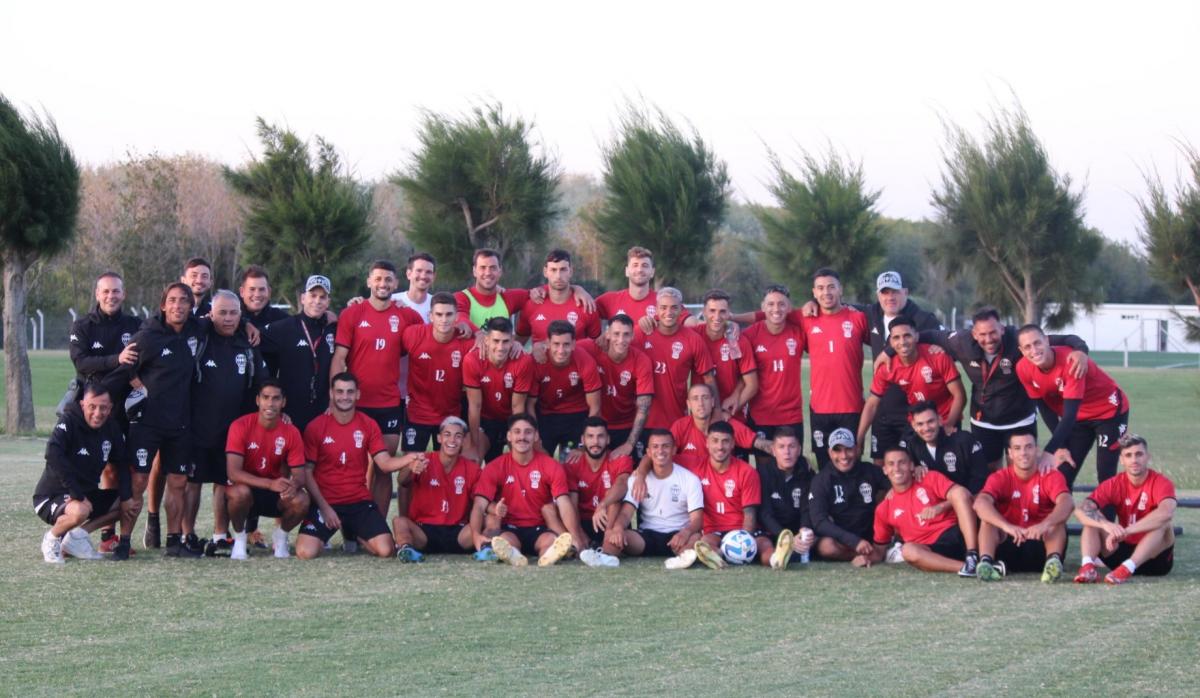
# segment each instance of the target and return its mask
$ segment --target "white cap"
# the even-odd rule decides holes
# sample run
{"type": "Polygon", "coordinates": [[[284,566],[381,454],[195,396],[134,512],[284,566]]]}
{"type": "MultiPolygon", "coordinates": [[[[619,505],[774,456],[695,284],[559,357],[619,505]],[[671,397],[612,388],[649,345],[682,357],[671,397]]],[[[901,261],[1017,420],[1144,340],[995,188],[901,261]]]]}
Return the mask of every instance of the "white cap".
{"type": "Polygon", "coordinates": [[[843,428],[838,428],[829,435],[828,442],[828,447],[833,448],[839,446],[849,448],[855,447],[855,436],[849,429],[843,428]]]}
{"type": "Polygon", "coordinates": [[[899,273],[895,271],[886,271],[878,275],[876,285],[878,291],[889,288],[901,291],[904,287],[899,273]]]}

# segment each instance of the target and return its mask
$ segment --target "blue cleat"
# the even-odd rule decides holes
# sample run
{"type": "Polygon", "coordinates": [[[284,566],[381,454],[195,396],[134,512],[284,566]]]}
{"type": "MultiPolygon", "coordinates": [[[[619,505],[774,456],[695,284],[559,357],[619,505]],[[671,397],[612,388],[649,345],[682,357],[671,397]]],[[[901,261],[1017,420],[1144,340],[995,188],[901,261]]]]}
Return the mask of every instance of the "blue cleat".
{"type": "Polygon", "coordinates": [[[473,559],[480,562],[495,562],[499,560],[495,552],[491,546],[485,546],[473,555],[473,559]]]}
{"type": "Polygon", "coordinates": [[[419,563],[424,561],[424,556],[422,553],[411,546],[406,544],[398,549],[396,556],[401,562],[410,563],[419,563]]]}

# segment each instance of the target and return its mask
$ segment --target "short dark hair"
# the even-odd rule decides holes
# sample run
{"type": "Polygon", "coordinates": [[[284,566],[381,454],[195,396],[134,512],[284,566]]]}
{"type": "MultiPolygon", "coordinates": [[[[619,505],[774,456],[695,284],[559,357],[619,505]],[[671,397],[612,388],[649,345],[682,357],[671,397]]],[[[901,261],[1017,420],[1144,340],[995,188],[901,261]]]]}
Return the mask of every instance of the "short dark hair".
{"type": "Polygon", "coordinates": [[[1020,427],[1008,433],[1005,439],[1005,446],[1006,448],[1010,447],[1014,438],[1022,436],[1032,436],[1036,445],[1037,440],[1037,436],[1033,426],[1032,425],[1028,427],[1020,427]]]}
{"type": "Polygon", "coordinates": [[[434,293],[430,300],[430,306],[441,305],[449,305],[457,307],[457,301],[454,295],[451,293],[443,291],[443,292],[434,293]]]}
{"type": "Polygon", "coordinates": [[[475,250],[472,260],[472,265],[474,267],[480,257],[492,257],[496,258],[499,264],[501,261],[501,256],[499,252],[490,248],[482,248],[475,250]]]}
{"type": "Polygon", "coordinates": [[[628,315],[624,313],[620,313],[609,319],[609,324],[621,324],[626,325],[632,328],[635,326],[633,319],[628,315]]]}
{"type": "Polygon", "coordinates": [[[1033,323],[1026,324],[1020,327],[1017,334],[1018,338],[1030,332],[1035,332],[1044,337],[1045,333],[1040,325],[1033,323]]]}
{"type": "Polygon", "coordinates": [[[597,416],[589,416],[584,423],[584,429],[592,427],[601,427],[608,431],[608,423],[603,417],[597,416]]]}
{"type": "Polygon", "coordinates": [[[647,444],[651,437],[665,437],[674,443],[674,435],[670,430],[661,428],[653,428],[645,431],[647,444]]]}
{"type": "Polygon", "coordinates": [[[189,259],[185,262],[184,269],[184,273],[193,268],[199,266],[205,266],[211,273],[212,269],[211,265],[205,258],[199,257],[194,257],[189,259]]]}
{"type": "Polygon", "coordinates": [[[1146,439],[1138,434],[1131,432],[1127,432],[1118,439],[1119,452],[1140,445],[1148,452],[1149,450],[1148,443],[1146,439]]]}
{"type": "Polygon", "coordinates": [[[501,316],[497,316],[488,319],[483,325],[482,329],[486,333],[496,331],[511,335],[513,332],[513,326],[511,320],[507,317],[501,316]]]}
{"type": "Polygon", "coordinates": [[[538,423],[535,417],[528,413],[521,412],[512,414],[507,421],[507,430],[511,430],[518,422],[525,422],[531,425],[536,431],[538,428],[538,423]]]}
{"type": "Polygon", "coordinates": [[[889,336],[893,328],[901,326],[909,326],[915,333],[917,329],[916,323],[909,317],[904,315],[900,315],[892,319],[892,320],[888,325],[887,331],[889,336]]]}
{"type": "Polygon", "coordinates": [[[266,278],[269,285],[270,281],[269,274],[263,266],[255,264],[251,264],[239,275],[238,284],[238,289],[243,286],[248,278],[266,278]]]}
{"type": "Polygon", "coordinates": [[[994,306],[985,305],[976,309],[972,316],[972,324],[984,321],[991,320],[1001,321],[999,312],[994,306]]]}
{"type": "Polygon", "coordinates": [[[103,382],[96,380],[88,380],[85,383],[79,395],[80,399],[92,396],[109,395],[111,399],[111,393],[108,387],[105,386],[103,382]]]}
{"type": "Polygon", "coordinates": [[[343,371],[332,376],[330,383],[331,387],[335,382],[349,382],[354,384],[356,388],[359,386],[359,382],[356,376],[352,373],[348,371],[343,371]]]}
{"type": "Polygon", "coordinates": [[[829,267],[820,267],[813,275],[814,283],[817,278],[824,277],[831,277],[835,279],[840,283],[840,276],[837,271],[829,267]]]}
{"type": "Polygon", "coordinates": [[[775,429],[772,439],[775,440],[782,438],[791,438],[800,440],[800,437],[792,426],[782,426],[775,429]]]}
{"type": "Polygon", "coordinates": [[[911,464],[913,462],[911,454],[904,448],[897,445],[891,446],[884,449],[880,457],[886,458],[887,453],[896,452],[902,453],[911,464]]]}
{"type": "Polygon", "coordinates": [[[547,338],[551,337],[565,335],[569,335],[573,340],[576,335],[574,326],[570,322],[563,320],[555,320],[548,324],[547,333],[547,338]]]}
{"type": "Polygon", "coordinates": [[[705,293],[702,303],[704,306],[710,301],[720,301],[731,302],[731,295],[721,289],[712,289],[705,293]]]}
{"type": "Polygon", "coordinates": [[[938,412],[936,403],[931,400],[923,400],[908,406],[907,411],[910,417],[924,412],[928,410],[933,410],[936,414],[938,412]]]}
{"type": "Polygon", "coordinates": [[[160,309],[164,307],[168,296],[171,291],[176,289],[181,290],[185,293],[189,303],[194,306],[195,300],[191,288],[186,284],[182,282],[172,282],[165,287],[162,293],[159,305],[160,309]]]}
{"type": "Polygon", "coordinates": [[[711,422],[707,430],[707,434],[719,433],[728,435],[733,438],[734,432],[732,425],[728,421],[722,420],[711,422]]]}
{"type": "Polygon", "coordinates": [[[548,264],[552,262],[566,262],[571,263],[571,256],[569,252],[560,248],[554,248],[547,253],[544,262],[548,264]]]}
{"type": "Polygon", "coordinates": [[[426,261],[433,265],[436,271],[436,260],[431,254],[424,252],[418,252],[408,257],[406,265],[406,269],[412,269],[415,261],[426,261]]]}
{"type": "Polygon", "coordinates": [[[390,260],[379,259],[372,262],[371,266],[369,267],[368,274],[376,270],[384,270],[390,272],[394,275],[397,275],[397,270],[395,266],[390,260]]]}
{"type": "Polygon", "coordinates": [[[783,284],[771,284],[764,290],[764,298],[771,293],[779,293],[790,299],[791,297],[789,288],[783,284]]]}
{"type": "Polygon", "coordinates": [[[286,397],[286,391],[280,381],[275,378],[266,378],[258,385],[257,395],[261,395],[263,390],[270,387],[277,388],[285,399],[286,397]]]}

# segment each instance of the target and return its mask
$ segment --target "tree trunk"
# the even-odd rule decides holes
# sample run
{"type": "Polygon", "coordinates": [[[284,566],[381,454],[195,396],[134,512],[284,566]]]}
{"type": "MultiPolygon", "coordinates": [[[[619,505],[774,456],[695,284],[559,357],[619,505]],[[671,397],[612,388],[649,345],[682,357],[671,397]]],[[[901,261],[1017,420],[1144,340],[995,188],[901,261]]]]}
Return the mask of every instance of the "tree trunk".
{"type": "Polygon", "coordinates": [[[1185,277],[1185,282],[1193,296],[1194,301],[1198,309],[1200,309],[1200,285],[1190,277],[1185,277]]]}
{"type": "Polygon", "coordinates": [[[1024,273],[1024,320],[1026,324],[1033,324],[1041,322],[1038,316],[1038,307],[1032,275],[1028,273],[1024,273]]]}
{"type": "Polygon", "coordinates": [[[5,374],[6,390],[6,433],[10,435],[20,433],[32,433],[35,428],[30,366],[28,357],[26,309],[27,288],[26,283],[27,261],[17,252],[5,252],[3,261],[4,305],[5,374]]]}

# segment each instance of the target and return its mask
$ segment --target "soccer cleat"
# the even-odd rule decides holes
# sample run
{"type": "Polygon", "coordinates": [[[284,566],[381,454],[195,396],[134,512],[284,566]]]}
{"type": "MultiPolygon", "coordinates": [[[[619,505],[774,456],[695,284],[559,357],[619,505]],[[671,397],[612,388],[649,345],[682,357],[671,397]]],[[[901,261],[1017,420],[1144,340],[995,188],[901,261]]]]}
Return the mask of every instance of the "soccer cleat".
{"type": "Polygon", "coordinates": [[[193,533],[186,535],[182,546],[187,549],[190,557],[200,557],[204,556],[208,539],[200,539],[193,533]]]}
{"type": "Polygon", "coordinates": [[[962,566],[958,572],[958,576],[966,578],[975,577],[977,572],[978,561],[978,557],[974,555],[967,555],[962,566]]]}
{"type": "Polygon", "coordinates": [[[599,551],[592,549],[587,549],[580,552],[578,556],[582,563],[589,567],[598,567],[599,563],[598,559],[599,551]]]}
{"type": "Polygon", "coordinates": [[[712,569],[723,569],[726,565],[725,560],[707,543],[703,540],[699,540],[693,545],[698,561],[712,569]]]}
{"type": "Polygon", "coordinates": [[[697,552],[693,549],[686,549],[677,556],[667,559],[664,563],[666,570],[677,570],[686,569],[692,566],[697,561],[697,552]]]}
{"type": "Polygon", "coordinates": [[[121,561],[128,560],[132,552],[131,549],[131,545],[127,542],[120,542],[112,549],[112,559],[115,561],[121,561]]]}
{"type": "Polygon", "coordinates": [[[62,552],[62,540],[58,537],[47,531],[43,538],[41,548],[43,555],[44,561],[48,563],[61,564],[65,563],[62,552]]]}
{"type": "Polygon", "coordinates": [[[249,545],[255,548],[264,549],[268,549],[261,531],[256,530],[248,533],[248,545],[249,545]]]}
{"type": "Polygon", "coordinates": [[[229,556],[231,560],[248,560],[247,541],[245,534],[243,534],[239,537],[235,537],[230,550],[229,556]]]}
{"type": "Polygon", "coordinates": [[[498,561],[503,562],[515,567],[522,567],[528,565],[528,560],[520,551],[516,549],[505,539],[501,536],[497,536],[492,539],[492,547],[498,561]]]}
{"type": "Polygon", "coordinates": [[[410,545],[406,544],[398,549],[396,553],[397,560],[407,563],[419,563],[424,561],[424,555],[410,545]]]}
{"type": "Polygon", "coordinates": [[[1123,564],[1118,566],[1107,574],[1104,579],[1105,583],[1111,585],[1118,585],[1129,581],[1133,573],[1123,564]]]}
{"type": "Polygon", "coordinates": [[[284,559],[290,557],[288,542],[288,532],[280,528],[276,528],[273,532],[272,537],[272,544],[275,558],[284,559]]]}
{"type": "Polygon", "coordinates": [[[599,567],[612,568],[619,567],[620,561],[618,557],[604,553],[601,551],[597,551],[597,555],[596,560],[599,567]]]}
{"type": "Polygon", "coordinates": [[[494,562],[498,560],[497,556],[492,546],[487,545],[474,553],[473,558],[475,561],[484,562],[494,562]]]}
{"type": "Polygon", "coordinates": [[[976,575],[978,579],[985,582],[1000,581],[1006,576],[1006,567],[1003,561],[989,562],[983,561],[978,563],[976,570],[976,575]]]}
{"type": "Polygon", "coordinates": [[[1061,578],[1063,571],[1063,566],[1061,560],[1056,557],[1047,559],[1041,577],[1041,582],[1048,584],[1056,582],[1061,578]]]}
{"type": "Polygon", "coordinates": [[[887,550],[885,557],[885,562],[889,564],[899,564],[904,562],[902,550],[904,544],[897,542],[887,550]]]}
{"type": "Polygon", "coordinates": [[[557,537],[553,543],[540,557],[538,561],[538,567],[547,567],[555,564],[567,556],[571,549],[572,543],[572,536],[568,533],[562,533],[557,537]]]}
{"type": "Polygon", "coordinates": [[[80,528],[76,528],[69,531],[62,541],[61,550],[63,554],[83,560],[95,560],[102,559],[102,555],[95,550],[87,532],[80,528]]]}
{"type": "Polygon", "coordinates": [[[149,549],[156,549],[161,547],[161,534],[159,521],[157,517],[148,517],[143,536],[143,547],[149,549]]]}
{"type": "Polygon", "coordinates": [[[102,539],[98,549],[100,553],[112,553],[118,544],[119,542],[119,537],[115,535],[102,539]]]}
{"type": "Polygon", "coordinates": [[[207,540],[204,546],[204,553],[206,557],[225,556],[230,555],[233,545],[233,540],[223,537],[207,540]]]}
{"type": "Polygon", "coordinates": [[[354,554],[359,551],[359,547],[357,541],[343,541],[342,548],[343,552],[350,554],[354,554]]]}
{"type": "Polygon", "coordinates": [[[794,536],[790,530],[784,529],[777,538],[775,548],[770,557],[770,568],[778,570],[785,569],[790,561],[793,551],[792,547],[794,536]]]}
{"type": "Polygon", "coordinates": [[[203,551],[197,551],[182,542],[176,542],[170,541],[164,548],[164,557],[185,558],[198,558],[203,556],[203,551]]]}
{"type": "Polygon", "coordinates": [[[1093,563],[1086,563],[1082,565],[1074,578],[1074,582],[1080,584],[1089,584],[1098,582],[1098,573],[1093,563]]]}

